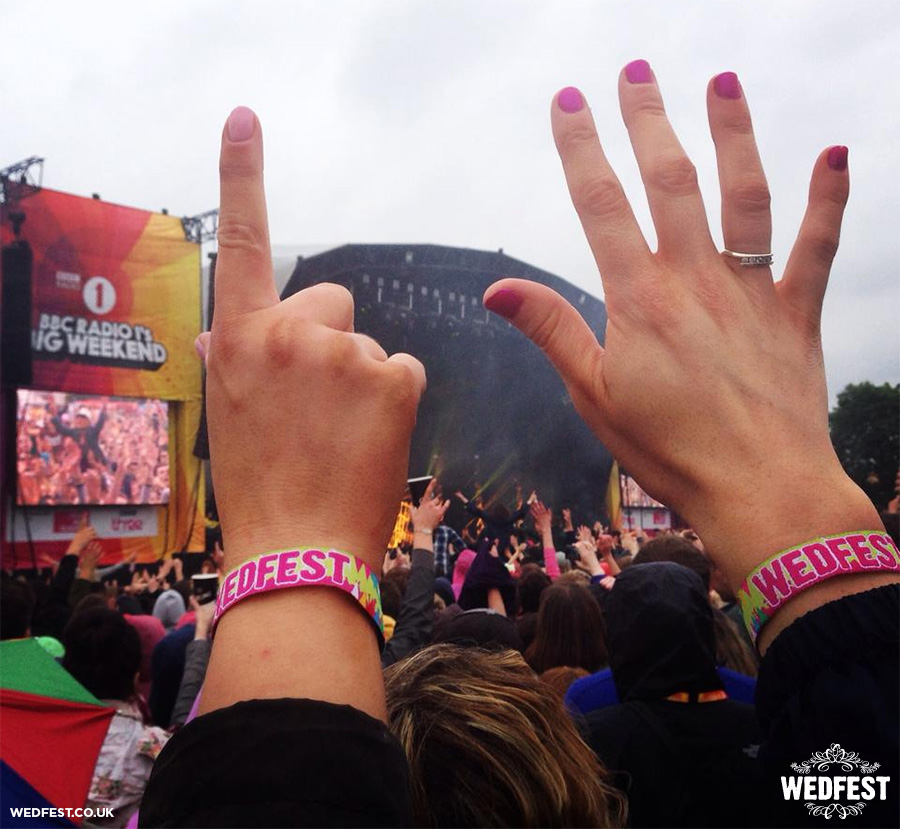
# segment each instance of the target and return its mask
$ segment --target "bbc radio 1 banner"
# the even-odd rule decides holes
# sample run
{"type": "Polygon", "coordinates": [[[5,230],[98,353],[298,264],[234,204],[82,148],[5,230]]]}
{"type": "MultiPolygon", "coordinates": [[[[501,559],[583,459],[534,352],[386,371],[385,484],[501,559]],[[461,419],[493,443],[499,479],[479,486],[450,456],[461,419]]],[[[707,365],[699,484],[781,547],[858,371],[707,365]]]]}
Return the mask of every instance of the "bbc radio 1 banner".
{"type": "MultiPolygon", "coordinates": [[[[200,329],[201,311],[199,245],[186,241],[179,218],[44,189],[19,203],[26,217],[20,236],[30,245],[33,254],[31,347],[32,387],[56,391],[174,400],[196,399],[201,396],[201,370],[192,345],[200,329]]],[[[4,222],[4,243],[12,236],[4,222]]]]}

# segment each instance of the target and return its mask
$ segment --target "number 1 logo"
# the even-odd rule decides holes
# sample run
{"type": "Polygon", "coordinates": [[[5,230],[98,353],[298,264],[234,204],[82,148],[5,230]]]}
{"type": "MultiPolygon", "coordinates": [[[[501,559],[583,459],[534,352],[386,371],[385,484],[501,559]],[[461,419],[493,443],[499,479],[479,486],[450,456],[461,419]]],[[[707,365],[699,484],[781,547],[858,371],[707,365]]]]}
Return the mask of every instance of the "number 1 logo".
{"type": "Polygon", "coordinates": [[[114,285],[103,276],[94,276],[87,280],[84,285],[82,295],[85,306],[93,313],[99,315],[104,315],[110,312],[116,303],[116,293],[114,285]]]}

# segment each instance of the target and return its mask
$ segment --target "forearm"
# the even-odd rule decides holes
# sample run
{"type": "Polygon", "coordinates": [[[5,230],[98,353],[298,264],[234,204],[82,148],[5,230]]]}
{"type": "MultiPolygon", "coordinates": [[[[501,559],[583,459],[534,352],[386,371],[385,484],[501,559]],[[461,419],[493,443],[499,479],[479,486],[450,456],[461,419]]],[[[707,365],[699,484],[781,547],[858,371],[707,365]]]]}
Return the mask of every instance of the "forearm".
{"type": "Polygon", "coordinates": [[[210,657],[211,644],[206,638],[194,640],[188,644],[184,672],[170,721],[172,726],[179,726],[184,723],[204,682],[210,657]]]}
{"type": "Polygon", "coordinates": [[[95,572],[99,580],[102,580],[116,573],[124,568],[129,566],[129,562],[123,560],[123,561],[117,563],[106,567],[96,568],[95,572]]]}
{"type": "Polygon", "coordinates": [[[434,609],[434,557],[432,552],[424,548],[412,549],[412,559],[407,586],[393,635],[382,653],[381,662],[384,667],[403,658],[430,639],[433,627],[434,609]]]}
{"type": "Polygon", "coordinates": [[[545,569],[549,578],[554,579],[560,575],[559,565],[556,558],[556,552],[553,541],[552,531],[549,527],[541,530],[545,569]]]}
{"type": "Polygon", "coordinates": [[[603,556],[603,561],[609,569],[609,575],[616,576],[621,573],[621,568],[612,553],[603,556]]]}
{"type": "Polygon", "coordinates": [[[499,590],[495,588],[490,588],[487,593],[487,603],[489,608],[499,614],[505,616],[507,615],[504,601],[499,590]]]}
{"type": "Polygon", "coordinates": [[[200,713],[205,714],[241,701],[257,699],[305,698],[352,706],[384,721],[386,714],[378,644],[371,622],[350,595],[329,587],[304,587],[272,592],[251,598],[231,608],[220,620],[206,678],[200,713]]]}
{"type": "MultiPolygon", "coordinates": [[[[776,498],[771,497],[769,487],[761,484],[750,500],[743,500],[744,508],[740,510],[715,509],[712,502],[699,505],[696,526],[712,559],[726,575],[737,596],[742,583],[753,570],[773,555],[792,546],[820,536],[880,529],[882,525],[876,510],[867,497],[840,469],[826,479],[818,478],[816,499],[812,503],[799,483],[792,488],[789,475],[782,472],[776,498]]],[[[784,605],[763,627],[757,645],[763,654],[777,635],[800,616],[833,600],[900,580],[897,573],[876,570],[871,573],[849,574],[829,579],[804,590],[784,605]]]]}
{"type": "Polygon", "coordinates": [[[433,553],[433,530],[428,530],[418,529],[414,531],[413,539],[414,549],[424,550],[433,553]]]}

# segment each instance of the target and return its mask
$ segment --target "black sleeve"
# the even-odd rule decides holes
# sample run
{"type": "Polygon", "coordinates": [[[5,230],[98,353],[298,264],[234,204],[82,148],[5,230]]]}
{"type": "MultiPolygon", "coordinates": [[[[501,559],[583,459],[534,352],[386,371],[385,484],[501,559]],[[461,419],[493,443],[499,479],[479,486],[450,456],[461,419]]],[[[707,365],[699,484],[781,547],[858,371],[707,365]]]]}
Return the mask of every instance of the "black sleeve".
{"type": "Polygon", "coordinates": [[[526,517],[530,512],[530,504],[524,503],[511,515],[510,522],[513,526],[526,517]]]}
{"type": "Polygon", "coordinates": [[[50,588],[51,600],[53,604],[68,606],[69,594],[76,575],[78,563],[78,556],[74,554],[66,554],[60,561],[56,572],[51,582],[50,588]]]}
{"type": "Polygon", "coordinates": [[[474,500],[469,500],[464,506],[465,510],[472,516],[481,520],[487,522],[487,514],[472,501],[474,500]]]}
{"type": "Polygon", "coordinates": [[[75,431],[65,426],[59,415],[54,415],[51,419],[51,421],[54,425],[58,433],[65,437],[74,437],[75,431]]]}
{"type": "Polygon", "coordinates": [[[413,549],[411,556],[411,564],[407,586],[393,635],[386,645],[381,655],[382,666],[386,667],[403,658],[430,640],[434,622],[434,587],[435,573],[433,552],[421,549],[413,549]]]}
{"type": "Polygon", "coordinates": [[[384,724],[351,707],[304,699],[245,701],[194,719],[172,737],[155,763],[140,809],[140,826],[183,827],[291,826],[296,827],[398,827],[411,825],[408,769],[402,748],[384,724]]]}
{"type": "Polygon", "coordinates": [[[773,642],[762,661],[757,682],[756,708],[765,739],[761,754],[766,770],[767,801],[785,808],[784,819],[793,821],[788,825],[809,825],[802,801],[784,801],[780,776],[796,775],[790,763],[801,763],[837,744],[847,752],[856,752],[864,762],[881,764],[875,775],[888,775],[887,800],[867,800],[861,814],[853,817],[854,826],[897,826],[900,740],[900,585],[890,585],[833,601],[803,616],[786,628],[773,642]]]}

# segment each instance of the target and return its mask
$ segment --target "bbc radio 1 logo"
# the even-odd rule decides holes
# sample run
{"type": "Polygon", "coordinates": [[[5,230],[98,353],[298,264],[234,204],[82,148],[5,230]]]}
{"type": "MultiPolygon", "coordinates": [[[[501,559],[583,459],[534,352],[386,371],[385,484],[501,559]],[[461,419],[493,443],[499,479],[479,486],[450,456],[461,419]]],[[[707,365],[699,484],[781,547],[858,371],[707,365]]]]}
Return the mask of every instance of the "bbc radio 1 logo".
{"type": "Polygon", "coordinates": [[[55,284],[58,289],[70,291],[80,291],[84,305],[89,311],[98,316],[103,316],[109,313],[115,306],[117,298],[117,292],[112,282],[104,276],[97,275],[89,278],[82,284],[82,276],[77,273],[62,271],[57,271],[55,275],[55,284]]]}
{"type": "Polygon", "coordinates": [[[856,752],[848,752],[835,742],[825,752],[816,752],[807,760],[801,763],[792,763],[791,768],[799,774],[792,776],[781,776],[784,800],[803,800],[811,816],[820,816],[829,819],[834,815],[843,818],[861,814],[867,801],[887,800],[887,786],[891,777],[876,774],[881,764],[863,761],[856,752]],[[818,775],[810,774],[816,770],[818,775]]]}
{"type": "Polygon", "coordinates": [[[106,315],[114,308],[117,296],[115,288],[111,281],[102,276],[93,276],[85,282],[82,291],[82,296],[85,306],[94,314],[100,316],[106,315]]]}

